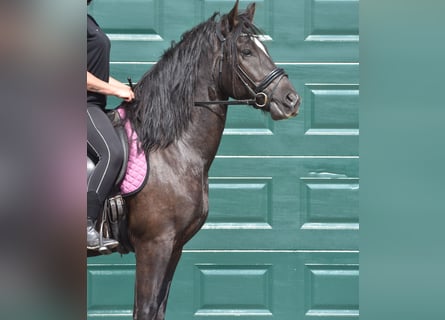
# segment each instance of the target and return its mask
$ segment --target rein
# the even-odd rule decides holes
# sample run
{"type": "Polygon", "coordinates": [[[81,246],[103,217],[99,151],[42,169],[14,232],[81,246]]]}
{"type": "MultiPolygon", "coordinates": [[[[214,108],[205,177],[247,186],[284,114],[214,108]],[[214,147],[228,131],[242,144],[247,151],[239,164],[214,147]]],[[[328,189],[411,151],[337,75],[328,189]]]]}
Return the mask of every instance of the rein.
{"type": "Polygon", "coordinates": [[[203,101],[195,102],[195,106],[207,106],[210,104],[214,104],[233,105],[248,105],[257,106],[257,104],[256,100],[251,99],[247,99],[245,100],[234,100],[230,101],[226,100],[221,100],[203,101]]]}
{"type": "MultiPolygon", "coordinates": [[[[234,71],[244,85],[252,95],[254,99],[236,100],[230,100],[232,101],[224,100],[202,101],[195,102],[195,106],[207,107],[209,104],[232,105],[250,105],[258,109],[263,109],[267,110],[274,92],[279,82],[275,86],[270,97],[263,91],[273,82],[273,81],[279,77],[287,76],[283,68],[276,68],[269,73],[260,83],[259,85],[255,85],[255,83],[241,67],[237,62],[236,67],[234,71]],[[246,82],[250,82],[253,88],[246,82]]],[[[220,24],[216,31],[217,36],[221,43],[221,51],[219,65],[219,71],[218,80],[221,84],[222,74],[222,69],[224,58],[224,51],[226,39],[221,32],[221,28],[220,24]]]]}

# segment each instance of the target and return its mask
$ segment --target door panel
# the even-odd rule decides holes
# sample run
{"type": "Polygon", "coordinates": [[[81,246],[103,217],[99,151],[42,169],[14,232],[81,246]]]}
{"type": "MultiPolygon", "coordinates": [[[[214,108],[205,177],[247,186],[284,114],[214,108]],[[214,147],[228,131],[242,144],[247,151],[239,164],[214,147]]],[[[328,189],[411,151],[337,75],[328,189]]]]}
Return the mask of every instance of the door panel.
{"type": "MultiPolygon", "coordinates": [[[[247,251],[213,250],[209,251],[195,250],[185,250],[173,281],[167,314],[167,319],[206,319],[210,317],[218,319],[233,319],[241,316],[245,319],[314,319],[340,319],[345,320],[358,318],[358,253],[343,251],[309,251],[263,250],[247,251]]],[[[119,264],[107,257],[101,257],[102,264],[90,264],[88,272],[89,287],[88,295],[89,319],[131,319],[133,294],[128,285],[134,281],[134,261],[127,258],[119,264]]]]}

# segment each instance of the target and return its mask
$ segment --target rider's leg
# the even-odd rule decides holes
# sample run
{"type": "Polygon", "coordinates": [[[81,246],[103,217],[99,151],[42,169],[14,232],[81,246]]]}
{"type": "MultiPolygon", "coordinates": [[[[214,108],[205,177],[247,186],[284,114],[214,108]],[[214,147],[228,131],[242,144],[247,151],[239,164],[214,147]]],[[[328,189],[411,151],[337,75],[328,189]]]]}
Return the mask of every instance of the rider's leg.
{"type": "MultiPolygon", "coordinates": [[[[104,202],[112,188],[123,161],[123,150],[118,137],[107,115],[98,107],[87,107],[87,114],[88,121],[87,133],[88,149],[96,155],[98,159],[95,170],[88,179],[87,208],[87,215],[88,219],[87,228],[87,246],[91,249],[97,249],[99,246],[99,235],[94,228],[95,223],[102,210],[104,202]]],[[[114,247],[118,245],[118,242],[112,239],[105,239],[104,244],[108,247],[114,247]]]]}

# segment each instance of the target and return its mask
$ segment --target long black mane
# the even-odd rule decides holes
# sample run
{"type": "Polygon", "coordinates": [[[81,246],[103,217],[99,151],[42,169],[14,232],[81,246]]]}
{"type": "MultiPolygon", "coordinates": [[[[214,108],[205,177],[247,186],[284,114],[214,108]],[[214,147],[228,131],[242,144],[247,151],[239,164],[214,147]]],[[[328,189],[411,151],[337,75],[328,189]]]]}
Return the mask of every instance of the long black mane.
{"type": "MultiPolygon", "coordinates": [[[[130,121],[139,138],[141,145],[141,149],[147,152],[161,148],[165,148],[180,137],[190,124],[196,86],[198,78],[198,70],[204,66],[211,66],[216,39],[217,17],[220,13],[215,13],[212,17],[182,35],[180,41],[165,51],[161,58],[142,78],[137,84],[134,89],[137,102],[130,105],[126,104],[126,116],[130,121]]],[[[247,20],[245,16],[242,14],[238,17],[242,22],[234,33],[239,34],[245,29],[250,33],[255,33],[259,30],[247,20]]],[[[226,14],[221,19],[221,23],[226,22],[226,14]]]]}

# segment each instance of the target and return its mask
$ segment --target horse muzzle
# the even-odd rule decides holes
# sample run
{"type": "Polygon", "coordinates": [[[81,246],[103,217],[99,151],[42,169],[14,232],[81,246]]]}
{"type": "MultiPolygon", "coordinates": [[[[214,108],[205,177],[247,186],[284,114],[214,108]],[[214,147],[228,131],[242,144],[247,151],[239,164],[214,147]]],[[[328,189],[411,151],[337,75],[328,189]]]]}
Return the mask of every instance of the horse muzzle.
{"type": "Polygon", "coordinates": [[[300,96],[294,91],[290,91],[281,98],[279,98],[279,95],[275,95],[270,102],[269,111],[273,120],[277,120],[288,119],[297,116],[299,112],[299,108],[301,100],[300,96]]]}

